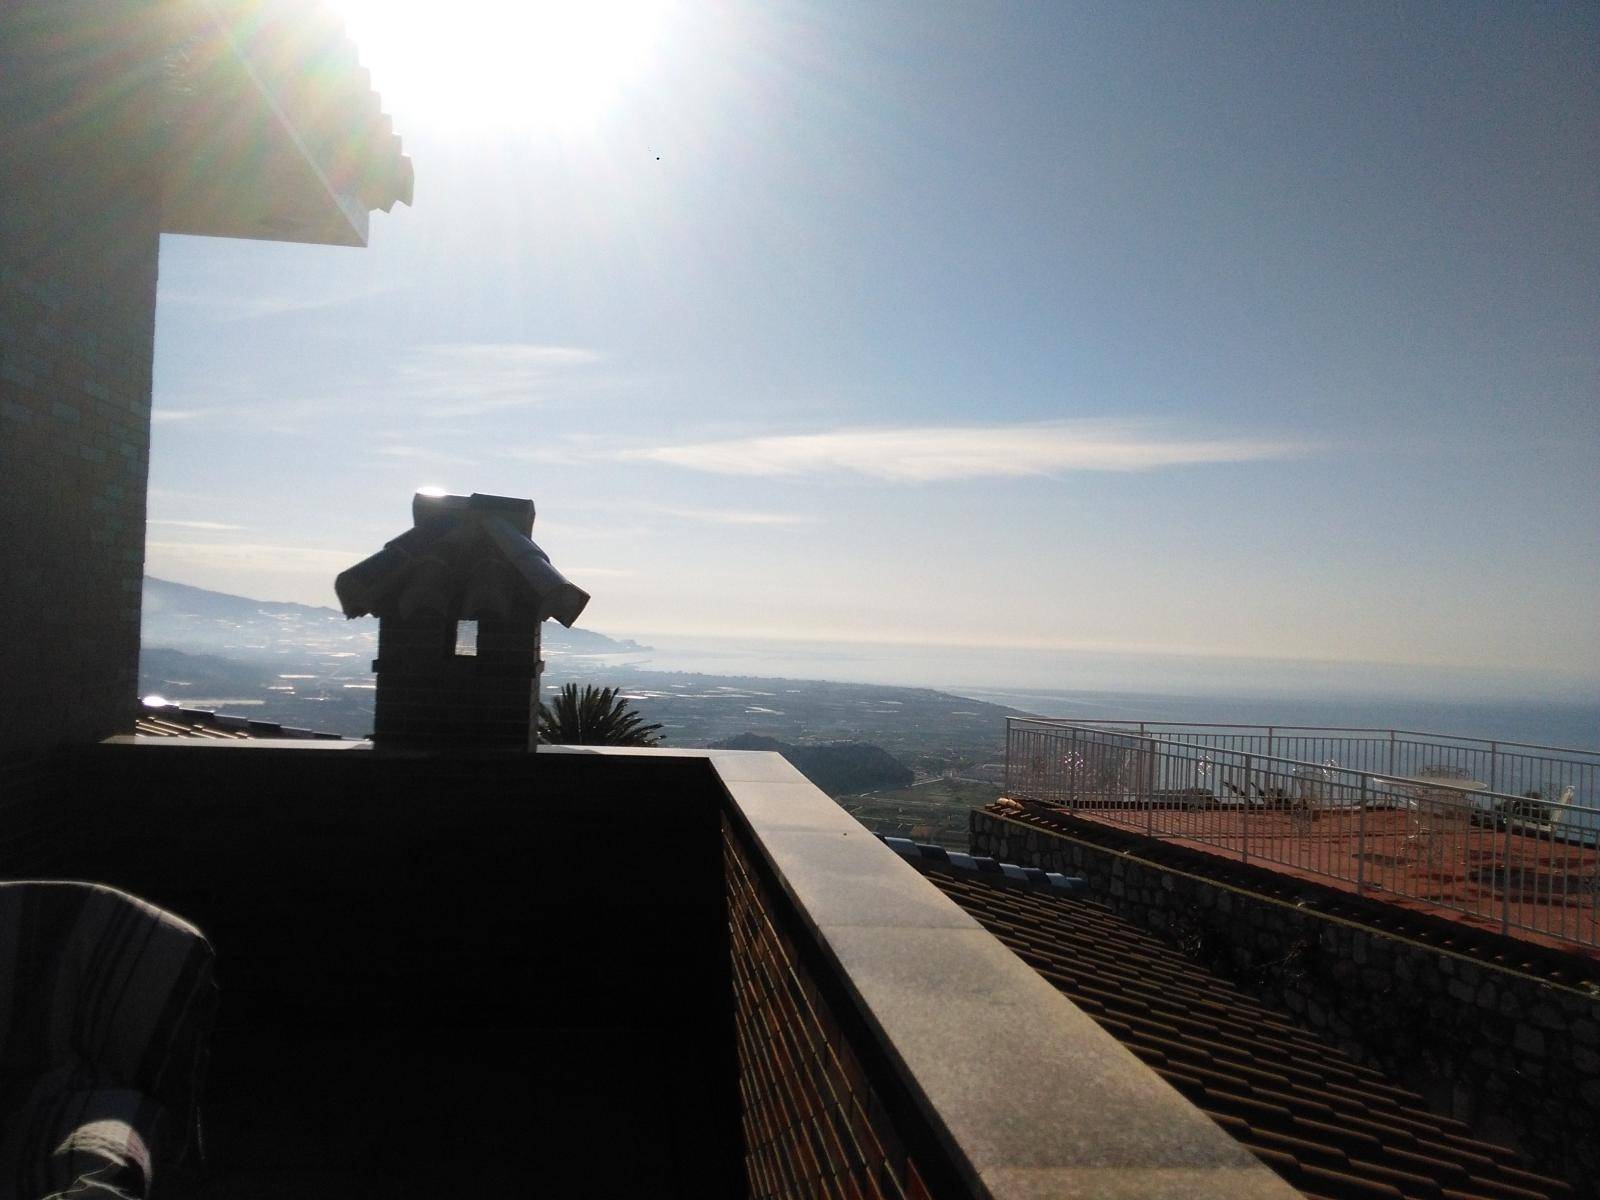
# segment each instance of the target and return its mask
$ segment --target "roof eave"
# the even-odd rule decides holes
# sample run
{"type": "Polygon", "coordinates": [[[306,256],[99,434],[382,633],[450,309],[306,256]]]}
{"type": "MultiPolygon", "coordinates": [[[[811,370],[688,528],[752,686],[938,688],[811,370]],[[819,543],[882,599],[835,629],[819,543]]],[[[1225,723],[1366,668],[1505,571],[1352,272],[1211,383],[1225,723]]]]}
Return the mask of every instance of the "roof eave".
{"type": "Polygon", "coordinates": [[[377,184],[364,180],[357,191],[336,187],[215,6],[204,2],[204,38],[213,44],[200,52],[205,63],[197,79],[205,94],[190,97],[172,130],[163,200],[162,232],[361,247],[368,244],[370,209],[390,210],[396,202],[411,203],[413,176],[410,160],[396,149],[393,164],[377,184]]]}

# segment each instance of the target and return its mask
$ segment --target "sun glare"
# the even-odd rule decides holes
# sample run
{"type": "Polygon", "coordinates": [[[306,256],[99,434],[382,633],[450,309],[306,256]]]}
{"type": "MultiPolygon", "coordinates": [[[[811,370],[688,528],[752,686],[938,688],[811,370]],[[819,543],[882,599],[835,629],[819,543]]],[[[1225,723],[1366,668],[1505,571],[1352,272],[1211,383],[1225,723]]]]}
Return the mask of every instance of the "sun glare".
{"type": "Polygon", "coordinates": [[[343,17],[388,111],[452,127],[490,129],[524,128],[576,134],[596,123],[645,73],[659,49],[667,5],[665,0],[426,0],[330,0],[343,17]]]}

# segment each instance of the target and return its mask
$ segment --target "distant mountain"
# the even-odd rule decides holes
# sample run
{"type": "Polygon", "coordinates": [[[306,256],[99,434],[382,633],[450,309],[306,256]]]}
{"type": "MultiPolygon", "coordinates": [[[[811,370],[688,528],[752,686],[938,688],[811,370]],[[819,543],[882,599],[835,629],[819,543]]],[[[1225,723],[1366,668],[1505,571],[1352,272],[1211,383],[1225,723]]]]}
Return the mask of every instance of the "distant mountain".
{"type": "Polygon", "coordinates": [[[817,745],[794,745],[775,738],[749,733],[744,733],[714,744],[714,748],[778,752],[817,787],[833,796],[847,795],[889,788],[902,788],[910,785],[914,777],[912,770],[879,746],[860,742],[839,742],[817,745]]]}
{"type": "Polygon", "coordinates": [[[195,618],[238,622],[268,616],[279,618],[319,621],[332,619],[344,622],[343,614],[329,607],[253,599],[146,576],[143,582],[143,601],[147,615],[152,611],[195,618]]]}
{"type": "MultiPolygon", "coordinates": [[[[377,621],[373,618],[346,619],[337,609],[286,602],[261,601],[145,576],[143,591],[142,645],[253,659],[279,657],[284,651],[319,651],[373,657],[376,652],[377,621]]],[[[572,654],[643,653],[649,647],[579,628],[568,630],[554,622],[547,622],[542,634],[545,649],[572,654]]]]}
{"type": "Polygon", "coordinates": [[[546,621],[542,634],[542,643],[544,647],[572,653],[597,654],[647,652],[652,648],[630,639],[616,639],[591,630],[575,627],[568,629],[553,621],[546,621]]]}

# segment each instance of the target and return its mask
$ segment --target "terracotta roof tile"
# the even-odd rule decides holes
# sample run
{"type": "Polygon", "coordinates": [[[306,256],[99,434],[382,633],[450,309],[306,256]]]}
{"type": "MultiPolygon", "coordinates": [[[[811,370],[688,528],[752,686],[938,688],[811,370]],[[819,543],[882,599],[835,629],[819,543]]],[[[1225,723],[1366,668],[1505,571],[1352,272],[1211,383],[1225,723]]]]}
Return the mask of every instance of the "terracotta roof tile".
{"type": "Polygon", "coordinates": [[[171,704],[142,704],[135,718],[135,733],[142,736],[187,738],[213,740],[286,739],[346,740],[342,735],[284,726],[278,723],[216,713],[209,710],[186,708],[171,704]]]}
{"type": "Polygon", "coordinates": [[[1074,890],[907,856],[927,877],[1186,1097],[1305,1195],[1333,1200],[1377,1198],[1416,1200],[1459,1200],[1466,1197],[1563,1197],[1572,1194],[1566,1183],[1523,1170],[1509,1149],[1474,1138],[1462,1123],[1429,1112],[1421,1100],[1183,956],[1178,950],[1074,890]]]}

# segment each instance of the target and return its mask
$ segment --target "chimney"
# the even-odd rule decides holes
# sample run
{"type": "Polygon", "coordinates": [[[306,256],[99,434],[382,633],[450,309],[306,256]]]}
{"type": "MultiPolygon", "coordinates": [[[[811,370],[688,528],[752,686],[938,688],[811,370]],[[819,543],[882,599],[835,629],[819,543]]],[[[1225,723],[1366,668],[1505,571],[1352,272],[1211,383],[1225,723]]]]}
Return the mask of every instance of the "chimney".
{"type": "Polygon", "coordinates": [[[377,680],[374,740],[381,747],[533,750],[537,742],[541,622],[552,617],[570,628],[588,602],[589,595],[565,579],[530,537],[535,513],[532,500],[476,494],[460,496],[422,491],[412,499],[413,527],[337,577],[334,585],[346,617],[376,615],[379,619],[379,656],[373,665],[377,680]]]}

